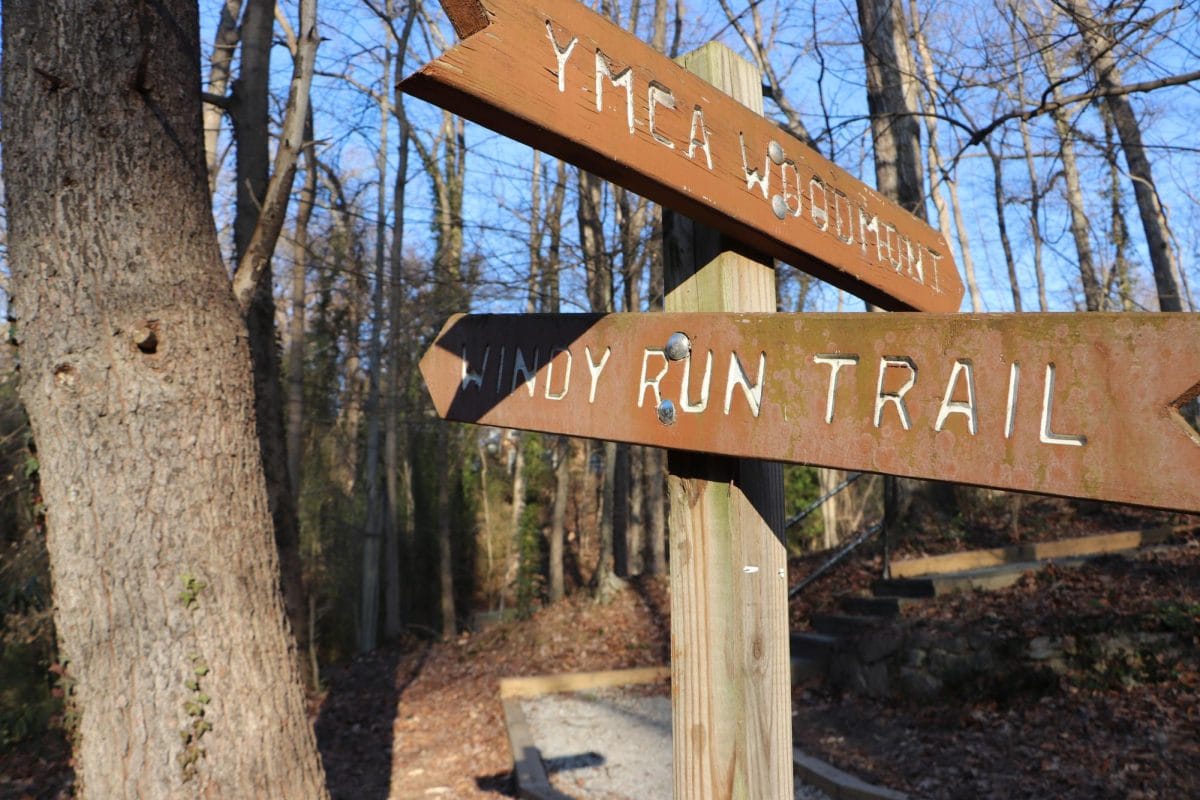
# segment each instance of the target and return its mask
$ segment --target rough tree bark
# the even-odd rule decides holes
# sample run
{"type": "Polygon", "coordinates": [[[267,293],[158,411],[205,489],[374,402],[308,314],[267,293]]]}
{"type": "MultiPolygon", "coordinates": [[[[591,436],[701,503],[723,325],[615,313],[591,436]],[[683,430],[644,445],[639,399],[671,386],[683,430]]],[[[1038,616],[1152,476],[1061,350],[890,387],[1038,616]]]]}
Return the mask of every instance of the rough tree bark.
{"type": "Polygon", "coordinates": [[[74,764],[82,797],[324,797],[323,776],[279,595],[278,564],[254,419],[254,395],[246,331],[220,256],[210,208],[201,121],[198,16],[194,2],[59,2],[8,0],[3,5],[3,106],[10,257],[21,343],[22,395],[39,445],[57,628],[79,715],[74,764]]]}

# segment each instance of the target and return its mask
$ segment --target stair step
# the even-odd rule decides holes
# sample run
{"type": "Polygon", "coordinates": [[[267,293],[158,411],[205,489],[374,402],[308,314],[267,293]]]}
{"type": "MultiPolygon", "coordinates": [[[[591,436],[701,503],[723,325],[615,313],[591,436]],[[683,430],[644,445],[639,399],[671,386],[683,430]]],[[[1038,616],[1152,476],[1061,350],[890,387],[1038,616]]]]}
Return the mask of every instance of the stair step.
{"type": "Polygon", "coordinates": [[[1188,526],[1168,527],[1127,531],[989,549],[968,551],[894,561],[891,565],[892,575],[896,577],[912,577],[961,572],[1008,564],[1056,559],[1088,557],[1109,553],[1123,553],[1168,542],[1174,536],[1187,530],[1188,526]]]}
{"type": "Polygon", "coordinates": [[[819,662],[823,665],[839,640],[839,637],[813,632],[793,632],[790,636],[790,653],[793,658],[802,658],[811,659],[819,662]]]}
{"type": "Polygon", "coordinates": [[[803,682],[819,680],[824,678],[826,671],[825,664],[823,660],[794,656],[790,658],[791,672],[791,685],[795,686],[803,682]]]}
{"type": "MultiPolygon", "coordinates": [[[[1048,562],[1020,562],[983,569],[914,578],[899,578],[880,580],[871,584],[874,595],[893,595],[910,598],[929,598],[960,591],[975,590],[995,590],[1014,585],[1026,572],[1042,570],[1048,562]]],[[[1064,566],[1069,566],[1080,561],[1076,559],[1068,559],[1058,563],[1064,566]]]]}
{"type": "Polygon", "coordinates": [[[845,612],[851,614],[872,616],[886,618],[898,615],[904,607],[913,603],[913,599],[895,596],[881,596],[843,595],[838,600],[840,608],[845,612]]]}
{"type": "Polygon", "coordinates": [[[877,597],[889,596],[910,599],[919,599],[936,597],[938,593],[933,580],[926,578],[917,578],[913,579],[883,579],[872,582],[872,593],[877,597]]]}
{"type": "Polygon", "coordinates": [[[852,635],[879,627],[884,621],[878,616],[827,613],[811,615],[810,622],[813,628],[819,633],[831,636],[837,636],[852,635]]]}

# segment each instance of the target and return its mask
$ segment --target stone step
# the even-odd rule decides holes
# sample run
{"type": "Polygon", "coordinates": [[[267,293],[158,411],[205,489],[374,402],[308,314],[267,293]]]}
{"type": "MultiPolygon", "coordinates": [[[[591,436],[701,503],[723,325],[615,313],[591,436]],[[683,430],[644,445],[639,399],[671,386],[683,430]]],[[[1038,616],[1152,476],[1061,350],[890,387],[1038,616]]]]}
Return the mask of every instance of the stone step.
{"type": "Polygon", "coordinates": [[[819,662],[823,667],[840,638],[825,634],[810,632],[793,632],[790,636],[790,653],[792,658],[804,658],[813,660],[819,662]]]}
{"type": "Polygon", "coordinates": [[[914,599],[895,596],[878,596],[844,595],[838,598],[839,607],[846,613],[858,615],[865,615],[886,618],[897,616],[905,606],[912,604],[914,599]]]}
{"type": "Polygon", "coordinates": [[[882,624],[886,624],[884,619],[875,616],[828,613],[811,615],[810,624],[819,633],[831,636],[849,636],[877,628],[882,624]]]}

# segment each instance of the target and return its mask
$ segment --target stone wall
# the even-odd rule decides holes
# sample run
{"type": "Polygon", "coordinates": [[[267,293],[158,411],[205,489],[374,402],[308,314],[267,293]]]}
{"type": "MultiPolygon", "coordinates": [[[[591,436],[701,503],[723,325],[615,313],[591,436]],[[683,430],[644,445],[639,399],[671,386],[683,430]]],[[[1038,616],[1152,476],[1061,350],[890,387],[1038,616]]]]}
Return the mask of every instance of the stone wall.
{"type": "Polygon", "coordinates": [[[952,634],[920,621],[899,621],[843,638],[830,657],[828,674],[830,682],[837,688],[878,698],[891,696],[928,697],[944,694],[995,695],[997,699],[1015,692],[1047,690],[1069,673],[1074,679],[1109,684],[1155,679],[1155,670],[1166,669],[1191,646],[1176,633],[1103,631],[1086,635],[1026,638],[1019,635],[986,631],[952,634]]]}

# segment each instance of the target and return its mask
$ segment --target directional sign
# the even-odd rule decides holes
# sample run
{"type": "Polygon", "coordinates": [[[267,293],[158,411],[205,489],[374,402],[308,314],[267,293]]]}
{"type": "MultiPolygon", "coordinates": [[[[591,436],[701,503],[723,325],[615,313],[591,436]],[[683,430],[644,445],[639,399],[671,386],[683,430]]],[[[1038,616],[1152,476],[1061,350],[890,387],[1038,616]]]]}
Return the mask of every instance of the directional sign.
{"type": "Polygon", "coordinates": [[[560,0],[442,0],[463,41],[401,83],[402,90],[576,164],[886,308],[895,310],[958,311],[963,291],[950,249],[940,234],[774,125],[578,2],[560,0]]]}
{"type": "Polygon", "coordinates": [[[714,453],[803,463],[1200,512],[1200,435],[1185,422],[1178,408],[1200,394],[1200,317],[1193,314],[1041,314],[1007,315],[909,314],[460,315],[450,319],[420,365],[439,415],[454,420],[714,453]]]}

